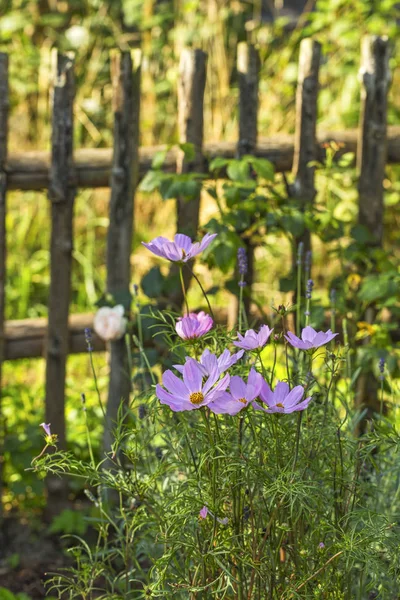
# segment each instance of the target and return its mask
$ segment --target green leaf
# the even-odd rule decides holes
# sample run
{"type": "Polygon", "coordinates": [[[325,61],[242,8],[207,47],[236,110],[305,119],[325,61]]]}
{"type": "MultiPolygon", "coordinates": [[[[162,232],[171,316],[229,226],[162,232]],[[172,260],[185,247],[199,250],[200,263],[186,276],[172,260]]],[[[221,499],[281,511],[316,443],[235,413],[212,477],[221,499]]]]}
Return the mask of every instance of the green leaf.
{"type": "Polygon", "coordinates": [[[16,596],[10,591],[3,587],[0,587],[0,600],[16,600],[16,596]]]}
{"type": "Polygon", "coordinates": [[[355,158],[355,154],[352,152],[348,152],[346,153],[345,153],[339,158],[338,163],[339,167],[348,167],[353,166],[353,165],[355,158]]]}
{"type": "Polygon", "coordinates": [[[354,226],[351,230],[351,234],[352,236],[358,243],[363,244],[367,243],[367,242],[371,241],[371,235],[367,227],[358,224],[354,226]]]}
{"type": "Polygon", "coordinates": [[[140,191],[149,193],[154,191],[159,188],[162,181],[162,174],[157,171],[150,170],[146,174],[140,183],[138,188],[140,191]]]}
{"type": "Polygon", "coordinates": [[[182,143],[178,145],[180,146],[179,147],[184,153],[185,160],[190,161],[194,160],[195,156],[195,149],[194,144],[190,143],[182,143]]]}
{"type": "Polygon", "coordinates": [[[210,171],[214,171],[219,170],[226,167],[229,162],[229,160],[221,157],[216,157],[211,161],[209,165],[209,169],[210,171]]]}
{"type": "Polygon", "coordinates": [[[248,162],[244,160],[239,160],[233,159],[235,160],[230,160],[227,169],[227,173],[229,178],[234,181],[244,181],[250,178],[250,171],[248,162]]]}
{"type": "Polygon", "coordinates": [[[68,509],[65,509],[57,516],[53,520],[49,528],[49,533],[59,533],[83,535],[87,529],[87,523],[82,512],[68,509]]]}
{"type": "Polygon", "coordinates": [[[265,159],[253,158],[251,159],[252,166],[258,177],[269,181],[273,182],[275,177],[275,169],[273,164],[269,161],[265,159]]]}
{"type": "Polygon", "coordinates": [[[164,278],[161,272],[159,267],[154,267],[141,279],[141,285],[142,289],[146,296],[150,298],[157,298],[161,296],[164,284],[164,278]]]}
{"type": "Polygon", "coordinates": [[[157,151],[153,158],[152,163],[152,169],[160,169],[162,166],[166,157],[168,150],[168,149],[157,151]]]}
{"type": "Polygon", "coordinates": [[[296,286],[296,281],[294,276],[292,277],[288,277],[280,278],[279,281],[279,290],[282,292],[286,293],[295,290],[296,286]]]}

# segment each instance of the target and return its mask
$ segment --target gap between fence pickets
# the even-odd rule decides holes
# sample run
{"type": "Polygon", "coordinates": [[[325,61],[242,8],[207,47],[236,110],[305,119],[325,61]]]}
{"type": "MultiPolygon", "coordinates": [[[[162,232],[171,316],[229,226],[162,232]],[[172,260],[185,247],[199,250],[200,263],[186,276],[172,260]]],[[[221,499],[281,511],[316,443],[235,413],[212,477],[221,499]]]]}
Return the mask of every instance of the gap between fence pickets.
{"type": "MultiPolygon", "coordinates": [[[[9,190],[35,191],[48,188],[49,184],[50,151],[13,152],[9,153],[5,168],[7,175],[7,185],[9,190]]],[[[112,148],[75,149],[74,156],[74,179],[70,182],[80,188],[104,188],[109,187],[112,164],[112,148]]],[[[293,163],[294,149],[294,135],[277,134],[259,138],[255,152],[255,156],[269,160],[273,163],[277,172],[291,171],[293,163]]],[[[356,153],[359,134],[357,129],[317,132],[317,160],[323,161],[326,151],[323,145],[332,141],[342,146],[336,157],[348,152],[356,153]]],[[[214,157],[236,158],[237,142],[206,142],[203,147],[206,169],[208,164],[214,157]]],[[[400,164],[400,126],[390,126],[387,131],[387,164],[400,164]]],[[[141,179],[151,167],[153,157],[165,146],[143,147],[139,148],[139,179],[141,179]]],[[[176,172],[177,150],[172,150],[167,153],[163,169],[168,172],[176,172]]]]}

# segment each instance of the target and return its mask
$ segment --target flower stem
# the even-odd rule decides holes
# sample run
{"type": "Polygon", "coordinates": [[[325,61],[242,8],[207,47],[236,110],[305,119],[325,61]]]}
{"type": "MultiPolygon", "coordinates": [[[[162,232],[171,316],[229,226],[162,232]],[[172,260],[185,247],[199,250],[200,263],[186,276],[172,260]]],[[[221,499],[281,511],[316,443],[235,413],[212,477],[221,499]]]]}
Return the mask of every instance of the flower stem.
{"type": "Polygon", "coordinates": [[[202,285],[200,281],[192,269],[191,270],[187,263],[185,263],[185,265],[188,269],[198,284],[207,303],[207,304],[211,317],[215,320],[213,312],[208,298],[202,285]]]}
{"type": "Polygon", "coordinates": [[[298,458],[299,446],[301,431],[302,411],[299,411],[298,418],[297,426],[296,439],[295,454],[294,458],[292,471],[294,476],[294,473],[298,458]]]}
{"type": "Polygon", "coordinates": [[[242,321],[243,301],[243,288],[241,285],[239,288],[239,314],[238,316],[239,320],[238,327],[240,333],[242,330],[242,321]]]}
{"type": "Polygon", "coordinates": [[[185,303],[186,307],[186,313],[189,314],[189,307],[188,303],[187,294],[184,281],[183,274],[182,264],[180,264],[179,267],[180,280],[185,303]]]}

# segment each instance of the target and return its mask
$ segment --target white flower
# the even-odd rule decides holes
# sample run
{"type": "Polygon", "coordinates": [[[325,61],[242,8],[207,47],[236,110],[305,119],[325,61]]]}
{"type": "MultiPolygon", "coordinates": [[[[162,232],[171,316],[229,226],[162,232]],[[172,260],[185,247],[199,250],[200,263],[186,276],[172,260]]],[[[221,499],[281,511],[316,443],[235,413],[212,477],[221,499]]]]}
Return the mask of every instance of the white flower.
{"type": "Polygon", "coordinates": [[[99,337],[106,341],[120,339],[124,334],[126,330],[127,320],[124,316],[124,308],[121,304],[114,307],[101,307],[97,312],[94,318],[93,326],[95,331],[99,337]]]}

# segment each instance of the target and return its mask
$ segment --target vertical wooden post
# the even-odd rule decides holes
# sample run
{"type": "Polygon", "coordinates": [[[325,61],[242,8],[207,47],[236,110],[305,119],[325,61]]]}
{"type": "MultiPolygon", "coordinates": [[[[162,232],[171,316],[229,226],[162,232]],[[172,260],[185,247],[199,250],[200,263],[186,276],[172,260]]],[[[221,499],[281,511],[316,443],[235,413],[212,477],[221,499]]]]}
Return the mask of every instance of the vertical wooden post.
{"type": "MultiPolygon", "coordinates": [[[[237,65],[239,89],[239,136],[237,150],[237,157],[240,158],[246,154],[254,154],[257,145],[258,127],[258,114],[259,100],[258,96],[259,86],[259,78],[260,60],[258,52],[254,46],[245,42],[238,43],[237,54],[237,65]]],[[[248,265],[248,272],[246,276],[247,287],[244,302],[246,313],[249,314],[251,298],[251,288],[254,278],[254,249],[251,242],[248,238],[243,238],[243,246],[246,250],[248,265]]],[[[233,328],[237,320],[238,312],[238,298],[234,296],[229,308],[228,321],[228,327],[233,328]]]]}
{"type": "Polygon", "coordinates": [[[357,164],[359,171],[359,223],[367,227],[374,239],[374,244],[381,245],[383,234],[383,183],[387,154],[386,134],[387,124],[387,98],[390,81],[389,61],[390,51],[387,37],[366,36],[362,41],[361,48],[361,66],[360,73],[362,82],[361,101],[361,112],[357,159],[357,164]]]}
{"type": "MultiPolygon", "coordinates": [[[[314,184],[314,167],[309,165],[310,161],[315,161],[317,157],[316,132],[318,86],[318,79],[321,51],[321,44],[309,38],[305,38],[300,45],[298,80],[296,98],[296,114],[293,167],[294,181],[293,185],[289,186],[289,195],[300,202],[300,210],[304,213],[308,205],[313,203],[316,192],[314,184]]],[[[311,238],[309,230],[305,229],[302,234],[294,237],[292,252],[292,272],[294,281],[296,272],[299,244],[303,245],[304,254],[311,250],[311,238]]],[[[302,290],[298,289],[293,295],[294,304],[298,302],[302,294],[302,290]]],[[[301,325],[293,312],[294,326],[297,332],[301,325]]]]}
{"type": "MultiPolygon", "coordinates": [[[[70,182],[73,178],[73,110],[74,88],[73,61],[72,55],[62,55],[55,50],[52,55],[54,84],[53,90],[52,143],[52,150],[48,196],[51,203],[51,216],[50,281],[46,359],[46,422],[51,423],[52,433],[57,434],[60,448],[64,449],[66,445],[65,420],[65,381],[68,350],[68,324],[73,238],[73,209],[76,187],[70,182]]],[[[60,480],[56,478],[48,478],[49,495],[56,495],[61,491],[60,480]]]]}
{"type": "MultiPolygon", "coordinates": [[[[113,89],[114,141],[113,163],[111,177],[111,194],[109,211],[110,219],[107,240],[107,291],[111,294],[122,292],[128,294],[131,276],[130,259],[132,247],[134,198],[138,177],[139,121],[140,89],[140,50],[125,53],[113,52],[111,56],[111,72],[113,89]]],[[[125,338],[110,343],[110,377],[107,410],[103,441],[104,452],[109,452],[113,441],[112,433],[121,402],[128,402],[131,386],[131,375],[129,368],[128,351],[125,338]]]]}
{"type": "MultiPolygon", "coordinates": [[[[362,40],[361,49],[361,67],[360,72],[362,84],[361,97],[361,108],[357,163],[359,171],[359,223],[367,228],[371,236],[370,246],[381,246],[383,237],[383,218],[384,214],[383,197],[383,184],[387,154],[387,97],[391,78],[389,67],[390,49],[388,37],[367,36],[362,40]]],[[[366,418],[358,426],[359,432],[365,431],[366,421],[379,411],[378,390],[378,383],[370,369],[361,373],[357,382],[356,406],[362,409],[367,408],[366,418]]],[[[374,307],[369,306],[364,316],[365,322],[374,323],[376,312],[374,307]]],[[[370,339],[366,338],[363,343],[368,344],[370,339]]]]}
{"type": "MultiPolygon", "coordinates": [[[[182,152],[178,159],[177,166],[177,173],[205,172],[204,156],[202,152],[203,140],[203,108],[206,77],[207,54],[200,50],[186,49],[182,52],[179,69],[178,96],[178,118],[180,143],[193,143],[195,154],[193,160],[189,161],[185,160],[182,152]]],[[[193,238],[197,236],[199,223],[200,193],[197,197],[188,201],[184,198],[177,198],[177,232],[186,234],[193,238]]],[[[183,293],[178,285],[176,291],[171,298],[172,302],[178,307],[182,307],[183,299],[183,293]]],[[[190,286],[191,276],[189,269],[184,269],[184,279],[186,288],[190,286]]],[[[177,271],[176,267],[172,266],[170,275],[176,275],[177,271]]]]}
{"type": "Polygon", "coordinates": [[[4,53],[0,53],[0,546],[2,539],[2,524],[3,470],[5,431],[5,425],[2,410],[2,363],[4,359],[4,335],[5,301],[6,259],[6,197],[7,181],[5,169],[5,164],[7,156],[8,124],[8,110],[9,106],[8,87],[8,55],[4,53]]]}
{"type": "MultiPolygon", "coordinates": [[[[303,211],[313,202],[316,192],[314,184],[314,167],[308,165],[317,158],[316,133],[318,87],[318,78],[322,44],[310,38],[302,40],[300,47],[298,81],[296,99],[296,119],[293,166],[294,182],[292,189],[293,196],[299,200],[303,211]]],[[[302,240],[305,252],[311,249],[310,233],[306,230],[296,241],[296,247],[302,240]]],[[[294,264],[296,259],[295,251],[294,264]]]]}

